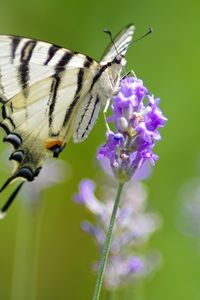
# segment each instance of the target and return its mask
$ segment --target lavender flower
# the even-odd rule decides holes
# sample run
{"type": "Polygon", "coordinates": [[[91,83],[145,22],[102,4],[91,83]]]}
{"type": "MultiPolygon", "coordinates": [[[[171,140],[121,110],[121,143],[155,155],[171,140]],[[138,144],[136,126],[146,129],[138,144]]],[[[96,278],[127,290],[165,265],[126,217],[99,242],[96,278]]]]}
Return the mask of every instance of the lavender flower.
{"type": "Polygon", "coordinates": [[[153,166],[158,157],[153,151],[156,141],[160,140],[161,136],[157,130],[159,127],[163,127],[167,120],[163,115],[158,106],[159,100],[149,95],[141,80],[131,77],[127,77],[122,80],[121,79],[119,92],[113,99],[112,110],[113,114],[109,119],[110,122],[114,122],[116,133],[110,130],[106,132],[107,142],[99,148],[98,155],[99,159],[105,158],[109,159],[113,172],[120,182],[125,182],[131,178],[135,170],[141,167],[144,162],[150,161],[153,166]]]}
{"type": "MultiPolygon", "coordinates": [[[[143,185],[137,182],[128,182],[125,186],[121,201],[121,206],[118,210],[116,223],[114,228],[110,254],[107,265],[104,280],[107,289],[116,288],[128,282],[132,279],[141,278],[152,272],[158,264],[160,256],[156,254],[150,256],[139,253],[141,249],[145,246],[150,237],[159,226],[160,224],[160,219],[158,215],[154,213],[145,212],[147,203],[147,193],[143,185]]],[[[114,183],[107,185],[105,185],[101,191],[104,201],[100,201],[95,195],[95,183],[89,179],[81,180],[79,187],[79,191],[75,196],[75,201],[86,206],[88,210],[94,214],[96,218],[96,223],[94,224],[87,221],[82,223],[82,229],[94,237],[101,252],[105,241],[111,215],[113,206],[113,200],[115,193],[115,188],[114,183]]],[[[96,271],[98,268],[98,263],[94,267],[96,271]]]]}

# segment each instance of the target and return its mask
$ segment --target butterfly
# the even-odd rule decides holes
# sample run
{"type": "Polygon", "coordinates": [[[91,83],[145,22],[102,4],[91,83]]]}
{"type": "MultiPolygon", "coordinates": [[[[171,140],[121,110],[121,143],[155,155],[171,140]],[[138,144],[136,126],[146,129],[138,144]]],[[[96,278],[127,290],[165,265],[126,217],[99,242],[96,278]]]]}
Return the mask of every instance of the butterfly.
{"type": "Polygon", "coordinates": [[[2,217],[12,202],[25,181],[32,181],[39,173],[47,157],[58,157],[72,136],[75,143],[84,141],[93,127],[97,118],[101,107],[106,105],[107,101],[115,94],[118,88],[120,79],[120,73],[126,63],[125,56],[128,47],[131,43],[134,31],[134,25],[130,24],[121,30],[108,46],[102,58],[99,62],[85,55],[45,42],[16,36],[0,35],[0,101],[2,105],[2,118],[0,126],[5,132],[4,142],[9,142],[14,147],[9,159],[15,162],[13,173],[2,186],[0,193],[12,182],[17,179],[22,180],[1,210],[2,217]]]}

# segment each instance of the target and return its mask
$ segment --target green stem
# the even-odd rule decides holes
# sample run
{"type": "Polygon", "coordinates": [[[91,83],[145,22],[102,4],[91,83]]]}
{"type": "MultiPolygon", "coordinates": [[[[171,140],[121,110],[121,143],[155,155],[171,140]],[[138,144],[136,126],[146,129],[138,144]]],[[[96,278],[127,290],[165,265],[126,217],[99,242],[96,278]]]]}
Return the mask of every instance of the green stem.
{"type": "Polygon", "coordinates": [[[120,201],[121,194],[124,184],[125,183],[119,183],[117,194],[115,200],[113,209],[112,213],[108,230],[105,242],[101,259],[98,273],[97,278],[96,284],[93,296],[93,300],[97,300],[99,299],[102,285],[103,279],[104,274],[109,253],[110,247],[111,245],[113,228],[115,223],[116,216],[120,201]]]}

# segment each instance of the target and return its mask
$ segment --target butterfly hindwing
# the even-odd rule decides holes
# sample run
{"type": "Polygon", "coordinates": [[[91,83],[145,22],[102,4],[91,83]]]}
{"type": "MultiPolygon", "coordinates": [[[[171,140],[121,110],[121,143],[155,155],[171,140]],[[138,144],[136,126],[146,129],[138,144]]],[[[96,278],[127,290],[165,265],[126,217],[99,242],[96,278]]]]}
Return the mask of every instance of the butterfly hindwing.
{"type": "Polygon", "coordinates": [[[79,107],[75,116],[73,124],[72,123],[73,129],[73,138],[75,143],[77,143],[81,142],[86,139],[89,133],[93,127],[98,117],[99,111],[100,111],[101,103],[100,96],[96,93],[88,93],[87,95],[82,101],[79,107]]]}

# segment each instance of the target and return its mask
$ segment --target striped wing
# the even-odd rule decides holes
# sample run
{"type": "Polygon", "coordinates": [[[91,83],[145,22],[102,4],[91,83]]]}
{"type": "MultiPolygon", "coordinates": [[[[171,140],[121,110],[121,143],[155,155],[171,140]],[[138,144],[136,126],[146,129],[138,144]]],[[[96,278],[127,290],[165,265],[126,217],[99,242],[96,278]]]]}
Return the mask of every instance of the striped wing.
{"type": "Polygon", "coordinates": [[[75,143],[77,143],[81,142],[87,138],[97,119],[101,106],[102,103],[104,99],[101,99],[100,93],[97,93],[93,91],[93,92],[88,93],[86,97],[83,98],[79,106],[76,114],[74,118],[74,121],[72,125],[73,129],[73,138],[75,143]]]}
{"type": "MultiPolygon", "coordinates": [[[[62,68],[66,63],[71,54],[64,49],[44,42],[39,42],[35,40],[24,38],[8,36],[0,36],[0,94],[3,102],[5,102],[25,89],[35,83],[54,74],[56,65],[62,68]]],[[[80,68],[82,65],[82,60],[80,63],[80,68]]]]}
{"type": "MultiPolygon", "coordinates": [[[[98,116],[101,107],[118,89],[121,69],[126,63],[124,56],[131,41],[135,26],[129,25],[119,33],[112,44],[107,48],[102,60],[98,63],[89,57],[48,43],[31,39],[9,36],[0,36],[0,102],[2,102],[2,119],[0,125],[4,130],[6,134],[4,141],[10,142],[15,147],[9,159],[16,161],[16,168],[0,190],[0,192],[4,190],[10,182],[19,177],[25,180],[32,181],[39,173],[45,159],[49,156],[57,157],[71,137],[78,143],[86,139],[98,116]]],[[[0,217],[5,213],[23,184],[21,182],[0,211],[0,217]]]]}
{"type": "Polygon", "coordinates": [[[125,56],[127,49],[130,44],[131,43],[135,28],[136,27],[132,24],[130,24],[120,31],[114,39],[112,43],[109,44],[105,51],[103,56],[101,60],[101,63],[108,62],[106,61],[111,61],[115,58],[117,54],[120,55],[125,56]]]}
{"type": "MultiPolygon", "coordinates": [[[[7,135],[4,140],[10,142],[15,148],[10,158],[18,162],[17,168],[12,177],[20,176],[32,181],[37,174],[47,156],[52,155],[57,156],[61,151],[73,133],[74,129],[77,134],[77,142],[80,135],[80,128],[83,131],[82,122],[73,121],[74,127],[72,126],[72,120],[82,102],[89,108],[91,104],[92,93],[87,94],[95,71],[99,65],[89,57],[43,42],[22,38],[7,36],[0,36],[0,97],[3,104],[2,109],[2,119],[1,126],[7,135]]],[[[83,140],[90,126],[86,124],[85,115],[85,110],[80,109],[79,114],[84,122],[85,129],[81,134],[83,140]]],[[[91,114],[86,121],[90,123],[91,114]]]]}

